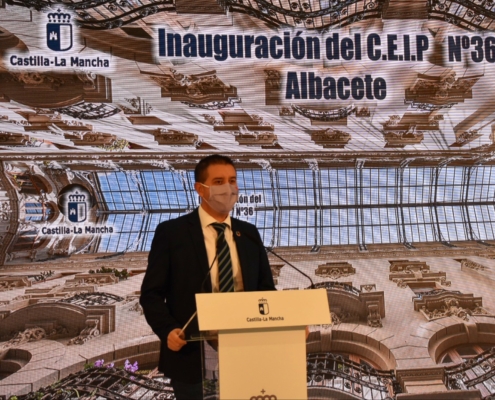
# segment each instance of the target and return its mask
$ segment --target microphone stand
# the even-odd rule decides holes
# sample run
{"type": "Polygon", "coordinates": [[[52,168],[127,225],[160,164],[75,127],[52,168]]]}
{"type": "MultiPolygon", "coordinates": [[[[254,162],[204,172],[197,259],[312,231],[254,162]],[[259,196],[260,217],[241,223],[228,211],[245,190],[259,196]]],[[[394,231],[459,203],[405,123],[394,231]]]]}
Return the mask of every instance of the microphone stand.
{"type": "MultiPolygon", "coordinates": [[[[214,264],[217,259],[218,254],[216,253],[214,258],[209,268],[207,273],[204,278],[201,284],[201,289],[204,293],[204,285],[206,281],[206,279],[210,276],[212,268],[214,264]]],[[[192,321],[197,314],[197,310],[196,310],[189,319],[183,327],[179,333],[179,335],[181,335],[192,321]]]]}
{"type": "Polygon", "coordinates": [[[305,277],[311,282],[309,289],[315,289],[315,285],[313,281],[310,276],[309,276],[291,263],[286,260],[275,252],[272,248],[264,246],[263,241],[262,243],[261,238],[258,238],[246,232],[244,232],[245,236],[257,244],[265,249],[265,251],[269,252],[278,258],[305,277]]]}
{"type": "Polygon", "coordinates": [[[291,263],[286,260],[275,252],[274,252],[272,248],[264,246],[265,250],[270,253],[272,254],[297,271],[308,279],[311,283],[311,284],[308,289],[315,289],[315,285],[311,277],[296,267],[291,263]]]}

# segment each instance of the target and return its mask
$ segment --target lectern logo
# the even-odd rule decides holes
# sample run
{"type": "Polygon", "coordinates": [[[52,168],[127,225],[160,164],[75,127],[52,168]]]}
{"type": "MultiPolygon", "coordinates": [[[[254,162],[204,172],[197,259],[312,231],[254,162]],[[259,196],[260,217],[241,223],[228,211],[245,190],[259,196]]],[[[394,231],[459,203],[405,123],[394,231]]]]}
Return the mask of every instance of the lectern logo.
{"type": "Polygon", "coordinates": [[[48,16],[49,22],[46,26],[46,40],[48,48],[54,51],[66,51],[72,48],[73,43],[72,34],[73,36],[72,26],[70,23],[71,15],[66,13],[62,13],[59,9],[57,13],[49,13],[48,16]]]}
{"type": "Polygon", "coordinates": [[[262,298],[263,299],[259,299],[259,311],[261,315],[268,315],[269,313],[269,309],[267,300],[262,298]]]}

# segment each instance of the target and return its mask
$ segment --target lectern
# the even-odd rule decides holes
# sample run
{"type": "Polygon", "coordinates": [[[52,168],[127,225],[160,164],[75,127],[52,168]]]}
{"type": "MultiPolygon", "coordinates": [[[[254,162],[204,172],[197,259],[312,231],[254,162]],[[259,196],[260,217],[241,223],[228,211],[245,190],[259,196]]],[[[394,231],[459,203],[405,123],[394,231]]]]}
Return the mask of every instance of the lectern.
{"type": "Polygon", "coordinates": [[[196,300],[198,313],[199,329],[203,331],[218,330],[219,382],[219,392],[220,400],[229,400],[258,398],[263,399],[292,399],[296,400],[307,399],[305,326],[309,325],[322,324],[330,324],[331,320],[327,293],[325,289],[301,290],[196,294],[196,300]]]}

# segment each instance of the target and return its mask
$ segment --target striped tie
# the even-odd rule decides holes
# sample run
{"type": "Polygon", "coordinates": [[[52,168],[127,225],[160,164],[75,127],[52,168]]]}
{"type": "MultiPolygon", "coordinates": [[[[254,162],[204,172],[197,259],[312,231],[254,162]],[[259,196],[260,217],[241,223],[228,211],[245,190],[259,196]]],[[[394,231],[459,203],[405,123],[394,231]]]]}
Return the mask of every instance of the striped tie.
{"type": "Polygon", "coordinates": [[[213,223],[211,224],[217,232],[218,234],[216,245],[217,250],[218,268],[219,273],[218,277],[219,283],[219,292],[234,292],[234,284],[232,267],[232,263],[230,254],[230,250],[227,242],[225,238],[225,230],[228,225],[224,223],[213,223]]]}

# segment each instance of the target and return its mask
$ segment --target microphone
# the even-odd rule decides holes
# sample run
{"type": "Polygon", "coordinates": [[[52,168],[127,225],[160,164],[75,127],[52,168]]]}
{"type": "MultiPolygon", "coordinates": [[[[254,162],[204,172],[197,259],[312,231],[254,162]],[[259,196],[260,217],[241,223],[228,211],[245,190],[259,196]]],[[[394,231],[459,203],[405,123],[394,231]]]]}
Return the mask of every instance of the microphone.
{"type": "Polygon", "coordinates": [[[264,245],[260,239],[251,235],[251,234],[244,232],[245,236],[254,242],[262,247],[268,252],[272,254],[298,272],[309,280],[311,284],[308,289],[315,289],[315,285],[311,277],[289,262],[275,252],[272,248],[264,246],[264,245]]]}

